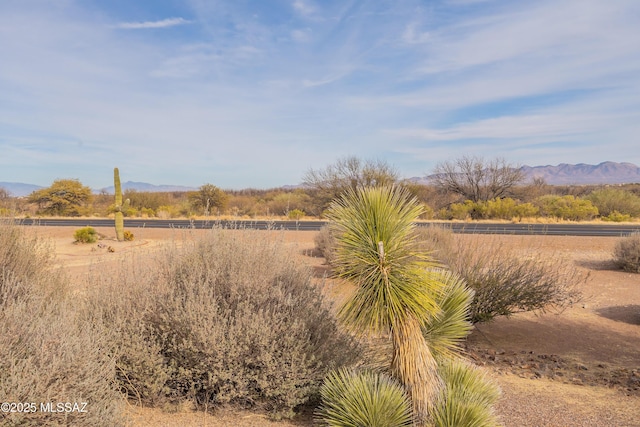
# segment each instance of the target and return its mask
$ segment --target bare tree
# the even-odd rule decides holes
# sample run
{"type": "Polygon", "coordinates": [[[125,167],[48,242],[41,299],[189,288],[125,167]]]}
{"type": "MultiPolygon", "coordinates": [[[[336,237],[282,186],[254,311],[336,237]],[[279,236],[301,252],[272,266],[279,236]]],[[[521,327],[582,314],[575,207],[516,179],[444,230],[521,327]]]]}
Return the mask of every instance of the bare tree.
{"type": "Polygon", "coordinates": [[[432,184],[437,188],[442,191],[458,194],[473,202],[484,201],[509,195],[512,188],[523,180],[524,176],[520,167],[507,163],[505,159],[499,158],[487,161],[479,157],[471,156],[464,156],[455,160],[440,163],[435,167],[434,172],[430,177],[432,184]]]}
{"type": "Polygon", "coordinates": [[[386,162],[381,160],[370,160],[364,161],[354,156],[339,159],[336,163],[319,170],[310,169],[303,177],[303,184],[313,192],[314,199],[318,201],[320,211],[324,210],[332,200],[338,197],[345,191],[350,188],[374,187],[395,184],[398,180],[398,174],[395,169],[386,162]]]}

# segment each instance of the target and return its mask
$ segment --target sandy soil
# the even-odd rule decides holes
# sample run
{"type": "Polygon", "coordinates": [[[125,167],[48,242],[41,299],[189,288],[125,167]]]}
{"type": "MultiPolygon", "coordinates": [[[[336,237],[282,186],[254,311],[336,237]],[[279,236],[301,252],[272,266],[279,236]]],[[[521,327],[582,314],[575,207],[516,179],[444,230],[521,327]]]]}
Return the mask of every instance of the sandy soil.
{"type": "MultiPolygon", "coordinates": [[[[486,236],[499,239],[503,244],[517,250],[531,247],[565,258],[590,275],[581,286],[584,300],[561,313],[534,314],[525,313],[479,325],[468,340],[468,353],[477,363],[486,367],[502,389],[503,397],[496,408],[505,426],[640,426],[640,275],[616,270],[611,261],[611,254],[617,238],[600,237],[519,236],[486,236]]],[[[36,227],[37,234],[52,238],[59,263],[80,282],[99,271],[95,266],[115,266],[126,257],[151,255],[168,240],[181,241],[207,231],[147,229],[133,229],[136,239],[132,242],[115,242],[113,229],[96,229],[105,236],[98,244],[82,245],[73,243],[73,228],[36,227]]],[[[185,409],[175,412],[129,406],[130,426],[233,426],[238,427],[311,425],[309,418],[288,422],[272,422],[260,414],[224,409],[210,415],[185,409]]],[[[288,242],[321,276],[324,272],[323,259],[312,256],[314,232],[284,232],[288,242]]],[[[330,294],[340,296],[339,287],[330,294]]],[[[472,238],[460,235],[459,239],[472,238]]]]}

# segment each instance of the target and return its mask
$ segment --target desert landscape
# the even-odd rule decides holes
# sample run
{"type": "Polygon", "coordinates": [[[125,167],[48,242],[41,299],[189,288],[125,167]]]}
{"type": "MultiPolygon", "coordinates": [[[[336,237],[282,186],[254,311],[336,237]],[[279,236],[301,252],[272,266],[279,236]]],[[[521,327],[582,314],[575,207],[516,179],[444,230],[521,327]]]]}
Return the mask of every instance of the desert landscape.
{"type": "MultiPolygon", "coordinates": [[[[504,426],[638,426],[640,421],[640,275],[617,270],[612,261],[612,252],[617,238],[602,237],[524,236],[490,236],[456,235],[455,239],[496,239],[514,251],[534,247],[550,256],[561,257],[574,264],[586,277],[580,284],[582,299],[561,312],[523,313],[477,325],[466,343],[467,356],[486,368],[502,390],[502,397],[496,409],[504,426]]],[[[105,237],[98,244],[75,244],[72,227],[36,227],[37,234],[54,242],[57,263],[64,268],[78,287],[91,286],[93,275],[104,274],[118,267],[122,260],[134,256],[139,260],[152,256],[168,242],[179,242],[196,238],[208,230],[191,230],[133,229],[135,240],[131,242],[116,242],[113,228],[95,229],[105,237]]],[[[314,424],[311,416],[303,416],[291,421],[272,421],[264,414],[232,408],[206,413],[186,407],[176,409],[144,408],[129,402],[127,406],[128,425],[135,426],[309,426],[314,424]]],[[[259,234],[267,239],[280,235],[297,255],[313,269],[317,283],[337,303],[344,292],[344,285],[332,279],[327,279],[328,268],[324,260],[314,252],[315,231],[270,231],[259,234]]]]}

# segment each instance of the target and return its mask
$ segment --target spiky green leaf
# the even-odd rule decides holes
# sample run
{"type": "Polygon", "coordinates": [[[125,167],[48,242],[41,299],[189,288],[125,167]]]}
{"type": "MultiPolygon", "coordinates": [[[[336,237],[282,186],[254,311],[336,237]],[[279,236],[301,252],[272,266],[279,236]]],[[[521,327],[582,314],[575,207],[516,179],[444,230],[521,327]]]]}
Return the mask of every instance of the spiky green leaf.
{"type": "Polygon", "coordinates": [[[474,294],[473,290],[466,286],[465,281],[452,272],[438,269],[427,273],[432,276],[431,280],[444,284],[437,295],[436,301],[440,309],[436,315],[426,319],[423,328],[423,333],[436,359],[453,358],[459,353],[461,344],[473,328],[470,318],[470,306],[474,294]]]}
{"type": "Polygon", "coordinates": [[[497,401],[500,395],[499,389],[485,374],[482,370],[460,359],[442,360],[438,370],[445,383],[443,395],[434,409],[433,417],[436,427],[495,427],[501,425],[492,410],[492,405],[497,401]]]}
{"type": "Polygon", "coordinates": [[[367,371],[357,371],[341,370],[331,373],[325,381],[321,389],[322,404],[317,412],[317,417],[326,425],[333,427],[395,427],[410,426],[412,422],[411,405],[401,385],[390,377],[384,374],[367,371]]]}

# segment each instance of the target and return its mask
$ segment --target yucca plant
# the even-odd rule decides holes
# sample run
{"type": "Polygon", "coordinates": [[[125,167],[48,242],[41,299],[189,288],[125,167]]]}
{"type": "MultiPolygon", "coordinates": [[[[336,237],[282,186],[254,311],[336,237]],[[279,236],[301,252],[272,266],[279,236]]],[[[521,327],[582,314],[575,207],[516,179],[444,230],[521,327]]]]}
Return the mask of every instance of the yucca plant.
{"type": "Polygon", "coordinates": [[[470,306],[473,299],[474,293],[458,275],[447,270],[439,269],[428,272],[434,276],[432,281],[442,282],[444,286],[436,293],[436,300],[440,309],[436,315],[428,318],[423,326],[423,333],[436,359],[441,360],[459,357],[461,345],[473,328],[470,318],[470,306]]]}
{"type": "Polygon", "coordinates": [[[434,427],[492,427],[501,425],[492,410],[492,406],[498,399],[500,395],[499,388],[478,368],[461,359],[444,359],[440,361],[439,372],[446,385],[441,399],[438,400],[433,412],[434,427]]]}
{"type": "Polygon", "coordinates": [[[322,404],[317,411],[318,416],[330,427],[395,427],[410,426],[412,422],[411,402],[407,397],[401,384],[385,374],[368,371],[352,371],[343,369],[330,374],[325,381],[321,389],[322,404]]]}
{"type": "Polygon", "coordinates": [[[356,284],[358,289],[339,311],[339,316],[355,333],[367,336],[374,335],[390,335],[393,346],[390,371],[404,386],[411,398],[415,420],[421,425],[429,419],[429,412],[441,394],[443,384],[438,374],[436,362],[422,333],[422,325],[432,317],[437,316],[439,309],[435,297],[443,286],[438,276],[430,273],[427,268],[434,266],[428,257],[419,255],[414,249],[414,223],[422,212],[422,208],[418,201],[405,190],[398,187],[373,187],[348,190],[340,199],[331,204],[327,215],[336,238],[336,247],[334,263],[337,275],[356,284]]]}

